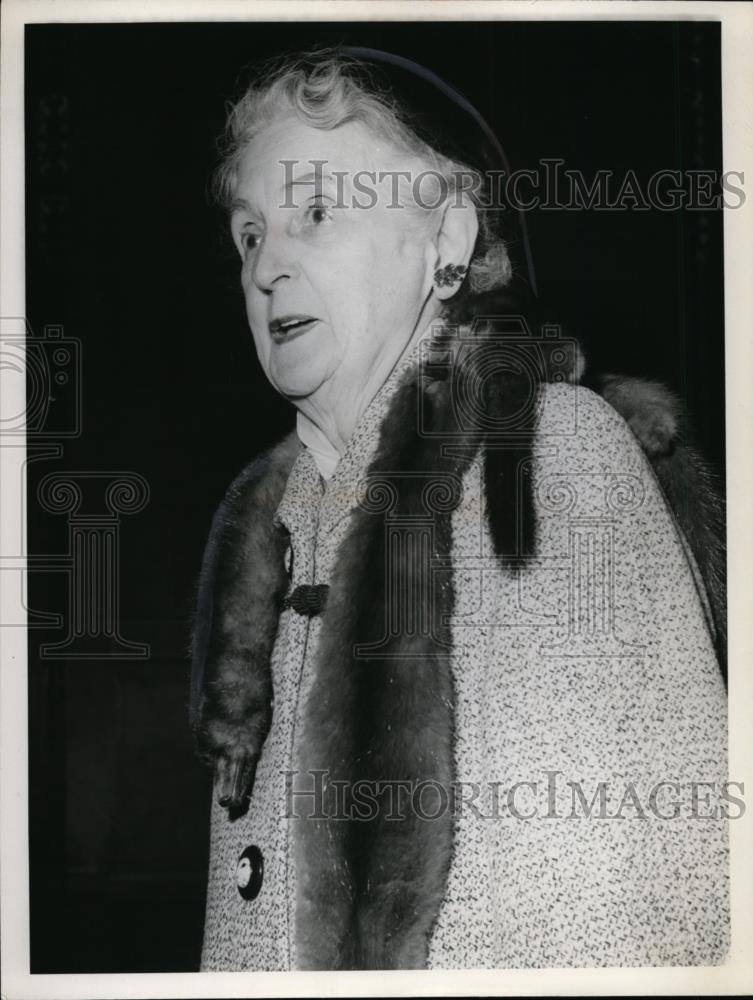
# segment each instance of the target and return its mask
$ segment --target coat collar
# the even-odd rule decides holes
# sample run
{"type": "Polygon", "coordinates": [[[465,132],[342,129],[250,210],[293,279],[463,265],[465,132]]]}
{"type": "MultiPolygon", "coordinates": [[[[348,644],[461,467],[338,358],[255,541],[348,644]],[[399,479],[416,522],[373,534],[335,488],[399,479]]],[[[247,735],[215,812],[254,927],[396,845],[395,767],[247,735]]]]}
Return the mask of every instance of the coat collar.
{"type": "MultiPolygon", "coordinates": [[[[453,778],[454,703],[449,622],[454,608],[451,515],[459,499],[463,474],[480,449],[484,449],[485,485],[492,515],[492,536],[506,566],[531,550],[534,527],[529,484],[517,477],[533,444],[535,407],[522,407],[531,380],[505,368],[489,380],[494,340],[460,338],[453,328],[422,345],[395,370],[370,405],[325,493],[324,530],[347,513],[351,517],[336,562],[321,623],[317,661],[317,697],[308,703],[298,744],[298,759],[308,771],[325,771],[324,818],[300,820],[295,831],[297,952],[301,968],[411,968],[425,965],[430,933],[442,899],[452,850],[452,818],[447,814],[430,823],[408,813],[400,822],[387,821],[383,802],[370,819],[338,820],[333,788],[406,779],[448,788],[453,778]],[[486,448],[489,420],[493,428],[513,427],[511,440],[486,448]],[[518,535],[514,525],[525,525],[526,537],[518,535]],[[457,404],[474,399],[470,411],[457,404]]],[[[232,487],[216,518],[203,571],[194,648],[197,671],[194,729],[206,757],[215,763],[217,795],[233,814],[247,805],[259,754],[271,722],[270,659],[281,601],[288,586],[283,556],[301,482],[309,482],[314,466],[296,440],[289,440],[247,470],[232,487]]]]}
{"type": "Polygon", "coordinates": [[[327,470],[329,456],[318,444],[321,433],[307,421],[297,420],[296,433],[304,449],[293,467],[274,520],[290,530],[304,518],[308,520],[319,512],[320,530],[328,534],[342,519],[350,514],[363,488],[363,480],[378,448],[381,430],[397,390],[406,379],[414,376],[431,343],[432,333],[428,332],[398,363],[365,409],[345,450],[328,477],[323,475],[322,460],[327,470]],[[300,508],[305,503],[311,508],[304,513],[300,508]]]}

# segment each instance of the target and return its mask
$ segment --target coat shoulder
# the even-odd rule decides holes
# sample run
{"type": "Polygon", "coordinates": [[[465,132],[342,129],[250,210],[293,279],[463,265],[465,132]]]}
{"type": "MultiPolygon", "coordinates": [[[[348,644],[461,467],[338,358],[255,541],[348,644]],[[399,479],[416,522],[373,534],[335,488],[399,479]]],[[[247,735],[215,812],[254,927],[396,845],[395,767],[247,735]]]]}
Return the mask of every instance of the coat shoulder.
{"type": "Polygon", "coordinates": [[[623,417],[599,394],[581,385],[562,382],[542,385],[539,401],[539,415],[534,453],[539,466],[563,465],[573,472],[619,472],[643,475],[649,473],[650,465],[638,440],[623,417]]]}

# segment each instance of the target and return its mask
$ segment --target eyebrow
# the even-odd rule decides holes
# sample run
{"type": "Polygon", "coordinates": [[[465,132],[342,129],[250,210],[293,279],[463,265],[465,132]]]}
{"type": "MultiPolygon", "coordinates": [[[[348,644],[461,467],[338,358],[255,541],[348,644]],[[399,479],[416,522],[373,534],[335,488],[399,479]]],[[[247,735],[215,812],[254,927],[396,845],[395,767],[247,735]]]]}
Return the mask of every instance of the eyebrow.
{"type": "Polygon", "coordinates": [[[322,170],[323,171],[310,171],[297,179],[288,181],[284,186],[284,190],[287,191],[299,185],[310,185],[312,180],[329,181],[331,184],[335,179],[332,174],[322,170]]]}
{"type": "Polygon", "coordinates": [[[237,211],[244,210],[251,212],[252,208],[249,202],[241,198],[235,198],[229,203],[228,210],[231,215],[237,211]]]}
{"type": "MultiPolygon", "coordinates": [[[[329,173],[325,171],[310,171],[301,177],[289,181],[284,185],[283,190],[288,192],[297,186],[304,185],[310,185],[312,180],[322,179],[335,184],[335,178],[329,173]]],[[[231,215],[239,211],[255,212],[252,206],[246,199],[236,197],[230,202],[228,211],[231,215]]]]}
{"type": "Polygon", "coordinates": [[[332,175],[328,172],[323,170],[321,171],[317,171],[311,170],[294,180],[289,181],[287,186],[304,183],[309,183],[311,179],[321,178],[322,179],[332,179],[332,175]]]}

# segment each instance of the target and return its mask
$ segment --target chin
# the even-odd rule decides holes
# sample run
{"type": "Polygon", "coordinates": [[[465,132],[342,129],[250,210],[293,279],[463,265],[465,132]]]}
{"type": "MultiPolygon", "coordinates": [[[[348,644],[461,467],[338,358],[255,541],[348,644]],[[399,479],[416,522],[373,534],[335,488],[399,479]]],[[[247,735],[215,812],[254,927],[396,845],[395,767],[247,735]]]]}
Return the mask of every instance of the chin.
{"type": "Polygon", "coordinates": [[[320,353],[305,349],[303,345],[290,344],[277,347],[270,358],[269,379],[282,395],[290,397],[306,397],[315,392],[326,380],[331,373],[332,366],[326,363],[320,353]]]}

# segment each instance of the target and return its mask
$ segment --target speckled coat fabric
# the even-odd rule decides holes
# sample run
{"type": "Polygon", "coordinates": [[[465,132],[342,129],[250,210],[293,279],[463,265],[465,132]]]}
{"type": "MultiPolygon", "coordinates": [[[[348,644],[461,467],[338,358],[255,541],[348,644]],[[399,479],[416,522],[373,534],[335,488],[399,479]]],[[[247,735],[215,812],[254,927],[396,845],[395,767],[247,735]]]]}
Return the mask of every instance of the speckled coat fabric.
{"type": "MultiPolygon", "coordinates": [[[[537,522],[537,556],[524,575],[503,572],[493,554],[479,463],[472,463],[464,477],[461,503],[452,514],[455,609],[452,623],[455,730],[454,846],[445,896],[430,940],[429,968],[598,966],[714,964],[723,961],[728,943],[727,830],[716,793],[726,780],[726,697],[712,645],[706,601],[696,568],[639,446],[618,414],[588,389],[562,384],[545,386],[531,474],[537,522]]],[[[310,700],[317,698],[316,653],[321,623],[287,610],[282,613],[271,665],[274,690],[273,724],[263,748],[249,811],[234,821],[213,804],[203,970],[284,970],[297,968],[295,838],[297,821],[287,818],[286,772],[306,768],[297,755],[297,737],[310,700]],[[262,889],[254,901],[242,900],[236,886],[237,858],[252,843],[260,848],[265,859],[262,889]]],[[[394,374],[370,406],[326,488],[305,448],[294,465],[277,516],[290,532],[290,584],[327,583],[400,372],[394,374]]]]}

